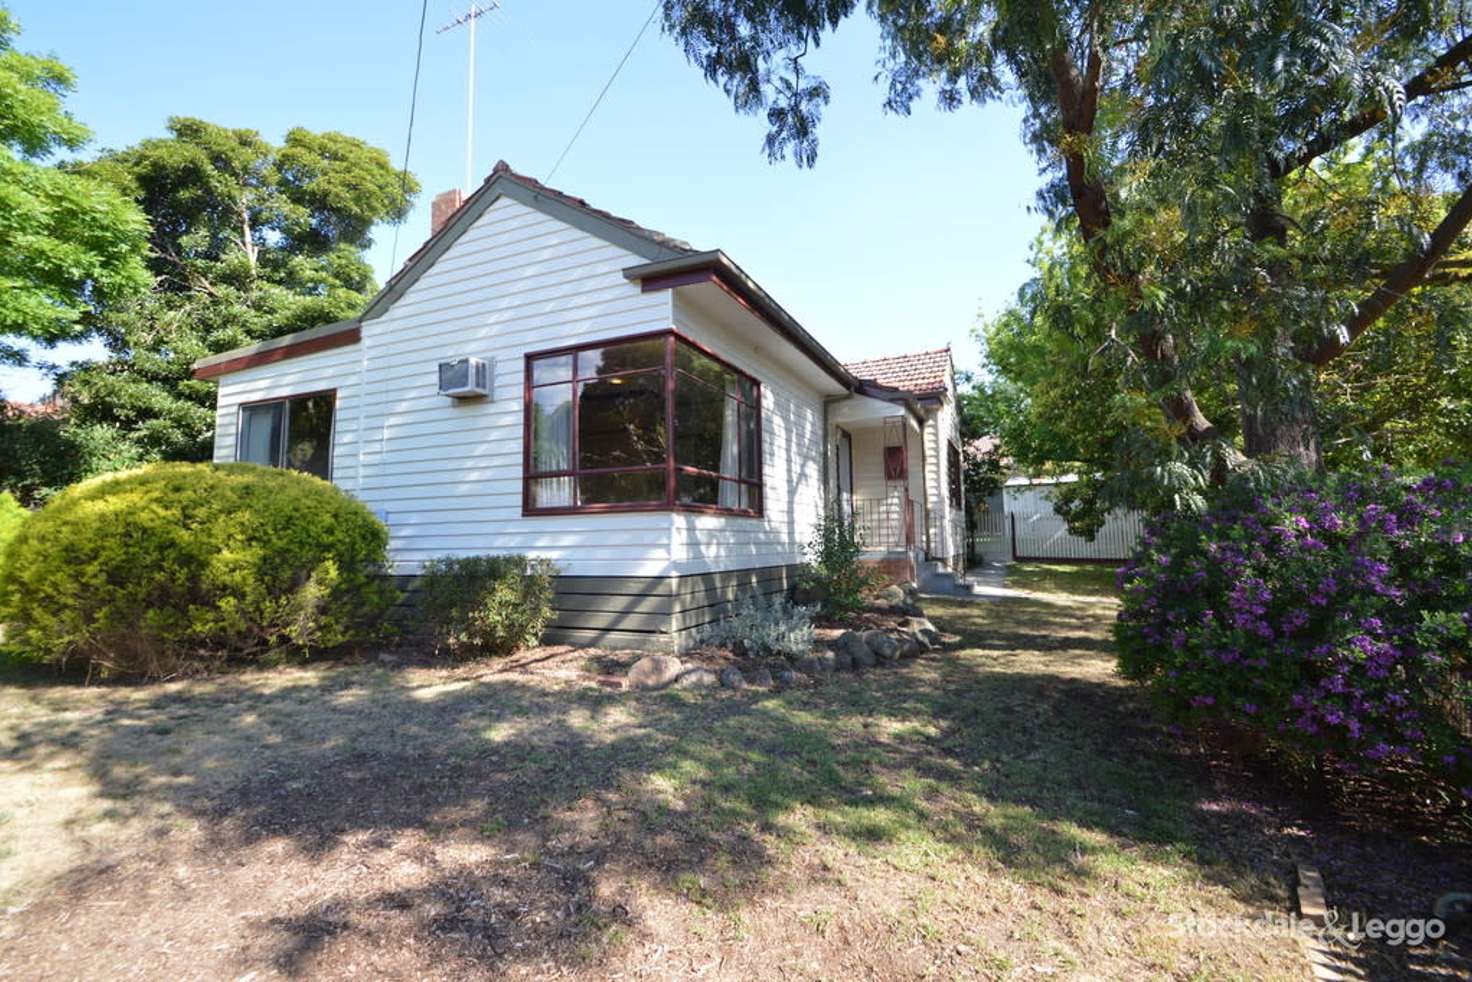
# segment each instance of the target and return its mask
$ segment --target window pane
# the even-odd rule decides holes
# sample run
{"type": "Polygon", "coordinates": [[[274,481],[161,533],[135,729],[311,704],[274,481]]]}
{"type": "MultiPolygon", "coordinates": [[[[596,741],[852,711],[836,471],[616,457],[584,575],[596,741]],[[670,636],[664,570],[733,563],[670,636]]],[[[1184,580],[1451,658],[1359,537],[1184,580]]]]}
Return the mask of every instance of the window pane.
{"type": "Polygon", "coordinates": [[[572,468],[572,384],[565,384],[534,389],[532,393],[532,472],[565,471],[572,468]]]}
{"type": "Polygon", "coordinates": [[[758,413],[754,407],[744,405],[740,407],[741,435],[741,451],[740,476],[754,480],[759,478],[760,466],[759,468],[758,413]]]}
{"type": "Polygon", "coordinates": [[[323,394],[291,400],[288,413],[288,431],[284,466],[318,476],[325,480],[329,478],[332,447],[332,425],[335,400],[332,395],[323,394]]]}
{"type": "Polygon", "coordinates": [[[683,343],[676,343],[676,367],[724,392],[737,392],[736,374],[691,346],[683,343]]]}
{"type": "Polygon", "coordinates": [[[753,485],[741,485],[739,491],[740,508],[757,512],[761,507],[761,490],[759,486],[753,485]]]}
{"type": "Polygon", "coordinates": [[[573,364],[573,354],[567,354],[535,359],[532,365],[532,385],[538,385],[572,380],[573,364]]]}
{"type": "Polygon", "coordinates": [[[728,401],[719,391],[680,375],[676,382],[675,405],[676,460],[677,465],[692,467],[714,472],[721,472],[725,409],[728,401]]]}
{"type": "Polygon", "coordinates": [[[279,467],[281,459],[281,424],[284,402],[275,402],[245,407],[241,410],[240,423],[242,430],[237,458],[241,461],[279,467]]]}
{"type": "Polygon", "coordinates": [[[749,379],[745,377],[739,377],[739,392],[742,399],[749,403],[755,403],[756,399],[756,388],[753,382],[749,379]]]}
{"type": "Polygon", "coordinates": [[[614,377],[579,383],[579,469],[593,469],[664,463],[666,458],[664,372],[654,372],[630,376],[614,377]]]}
{"type": "Polygon", "coordinates": [[[677,476],[677,500],[682,504],[714,505],[718,503],[720,482],[718,478],[679,472],[677,476]]]}
{"type": "Polygon", "coordinates": [[[588,505],[597,504],[659,503],[666,501],[666,470],[660,469],[642,471],[604,474],[584,475],[579,478],[580,504],[588,505]]]}
{"type": "Polygon", "coordinates": [[[570,507],[574,504],[573,495],[573,477],[560,477],[532,480],[528,482],[530,495],[530,508],[553,508],[570,507]]]}
{"type": "Polygon", "coordinates": [[[645,340],[616,344],[601,348],[586,350],[578,353],[578,378],[653,368],[664,368],[667,340],[664,336],[645,340]]]}

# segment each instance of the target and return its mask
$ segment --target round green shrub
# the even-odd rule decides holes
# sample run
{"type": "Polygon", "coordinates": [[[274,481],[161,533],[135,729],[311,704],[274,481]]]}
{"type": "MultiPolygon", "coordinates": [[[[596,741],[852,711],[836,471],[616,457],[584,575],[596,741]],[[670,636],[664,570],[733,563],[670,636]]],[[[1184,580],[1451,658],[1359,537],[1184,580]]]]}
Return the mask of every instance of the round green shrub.
{"type": "Polygon", "coordinates": [[[432,640],[437,650],[444,649],[457,656],[480,654],[505,655],[539,643],[546,626],[553,619],[554,581],[558,569],[549,561],[519,554],[441,557],[425,563],[418,586],[418,606],[423,634],[432,640]]]}
{"type": "Polygon", "coordinates": [[[7,639],[32,658],[60,664],[80,660],[102,674],[162,677],[283,650],[333,646],[365,635],[392,603],[393,593],[382,575],[388,532],[367,508],[327,482],[296,472],[244,464],[160,464],[82,482],[59,494],[25,521],[8,550],[7,572],[0,584],[0,621],[7,624],[7,639]]]}
{"type": "Polygon", "coordinates": [[[9,491],[0,491],[0,575],[3,575],[5,550],[8,544],[20,530],[22,523],[29,513],[9,491]]]}

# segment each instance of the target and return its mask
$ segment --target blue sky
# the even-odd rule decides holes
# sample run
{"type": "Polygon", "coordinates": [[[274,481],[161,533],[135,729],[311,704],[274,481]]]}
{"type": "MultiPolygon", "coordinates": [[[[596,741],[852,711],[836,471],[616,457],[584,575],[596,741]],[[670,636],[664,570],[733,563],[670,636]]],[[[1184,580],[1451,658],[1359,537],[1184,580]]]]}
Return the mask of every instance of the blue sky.
{"type": "MultiPolygon", "coordinates": [[[[768,163],[761,150],[765,119],[738,114],[653,24],[551,183],[590,202],[705,248],[722,247],[839,357],[849,359],[952,345],[959,367],[974,366],[978,354],[970,333],[979,315],[1005,305],[1028,274],[1026,259],[1040,219],[1029,211],[1038,182],[1036,163],[1020,141],[1020,114],[1014,106],[991,106],[944,114],[926,102],[909,119],[883,114],[875,70],[877,29],[863,16],[849,21],[807,63],[833,86],[816,169],[768,163]]],[[[262,0],[241,4],[12,0],[24,50],[55,53],[78,73],[78,88],[68,106],[96,134],[92,149],[123,146],[160,133],[169,115],[192,115],[225,125],[254,128],[276,141],[292,126],[343,131],[389,149],[397,163],[402,158],[419,10],[416,0],[333,2],[262,0]]],[[[501,9],[482,19],[478,35],[476,170],[483,177],[499,157],[537,178],[544,177],[651,9],[649,2],[503,0],[501,9]]],[[[411,167],[425,187],[419,205],[399,231],[399,262],[427,236],[430,197],[463,182],[466,45],[464,29],[437,36],[433,30],[465,10],[465,4],[431,0],[411,167]]],[[[0,389],[11,398],[35,398],[49,386],[33,372],[0,370],[0,389]]],[[[393,228],[382,228],[371,256],[381,282],[393,268],[393,228]]]]}

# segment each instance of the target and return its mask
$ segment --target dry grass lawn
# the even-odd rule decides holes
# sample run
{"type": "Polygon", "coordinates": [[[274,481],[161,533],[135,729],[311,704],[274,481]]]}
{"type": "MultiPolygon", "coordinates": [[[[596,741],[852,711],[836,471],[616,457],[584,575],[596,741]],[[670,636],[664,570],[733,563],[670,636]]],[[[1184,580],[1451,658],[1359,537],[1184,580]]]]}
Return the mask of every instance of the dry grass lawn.
{"type": "Polygon", "coordinates": [[[620,693],[524,659],[515,667],[324,664],[149,686],[90,686],[12,673],[0,686],[0,978],[565,977],[595,978],[1306,978],[1301,950],[1286,939],[1181,934],[1170,915],[1245,917],[1290,910],[1288,872],[1309,844],[1268,808],[1224,792],[1201,760],[1167,738],[1136,694],[1114,678],[1107,632],[1114,605],[1085,582],[1075,591],[981,604],[930,603],[933,619],[960,638],[949,650],[903,666],[789,691],[620,693]]]}

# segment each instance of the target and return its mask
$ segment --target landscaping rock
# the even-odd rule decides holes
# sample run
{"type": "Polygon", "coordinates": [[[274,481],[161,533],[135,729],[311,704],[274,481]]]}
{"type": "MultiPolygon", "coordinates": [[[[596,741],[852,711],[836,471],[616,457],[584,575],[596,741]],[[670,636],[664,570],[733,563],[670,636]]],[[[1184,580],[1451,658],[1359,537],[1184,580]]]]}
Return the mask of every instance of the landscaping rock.
{"type": "Polygon", "coordinates": [[[745,677],[741,671],[733,667],[728,667],[720,673],[720,682],[722,686],[733,689],[738,689],[742,688],[746,685],[746,681],[745,677]]]}
{"type": "Polygon", "coordinates": [[[783,670],[777,673],[776,680],[776,685],[781,688],[790,688],[796,685],[798,680],[797,674],[791,670],[783,670]]]}
{"type": "Polygon", "coordinates": [[[894,660],[899,656],[900,644],[898,640],[882,631],[877,629],[864,632],[862,639],[879,662],[889,662],[894,660]]]}
{"type": "Polygon", "coordinates": [[[855,666],[852,655],[847,651],[840,649],[833,652],[835,671],[842,672],[849,672],[854,670],[855,666]]]}
{"type": "Polygon", "coordinates": [[[847,631],[836,640],[835,645],[839,653],[847,656],[854,670],[859,670],[873,667],[876,662],[874,653],[868,646],[861,635],[853,631],[847,631]]]}
{"type": "Polygon", "coordinates": [[[898,608],[901,612],[912,617],[924,617],[924,609],[917,603],[908,601],[899,605],[898,608]]]}
{"type": "Polygon", "coordinates": [[[759,667],[745,672],[746,682],[753,687],[768,688],[774,686],[774,680],[770,671],[763,667],[759,667]]]}
{"type": "Polygon", "coordinates": [[[941,636],[933,623],[923,616],[911,616],[904,622],[903,627],[914,634],[926,650],[941,646],[941,636]]]}
{"type": "Polygon", "coordinates": [[[906,632],[897,639],[899,646],[899,658],[913,658],[918,656],[925,648],[913,632],[906,632]]]}
{"type": "Polygon", "coordinates": [[[797,670],[805,674],[817,676],[831,674],[836,670],[836,658],[832,651],[817,649],[799,659],[796,665],[797,670]]]}
{"type": "Polygon", "coordinates": [[[698,688],[713,687],[720,684],[720,679],[716,672],[706,668],[698,667],[688,670],[679,675],[674,682],[676,688],[698,688]]]}
{"type": "Polygon", "coordinates": [[[674,682],[681,674],[683,667],[678,658],[666,655],[650,655],[641,659],[632,666],[628,674],[628,684],[631,689],[654,689],[666,687],[674,682]]]}
{"type": "Polygon", "coordinates": [[[877,592],[875,598],[878,603],[889,606],[900,606],[907,602],[907,594],[898,585],[889,585],[877,592]]]}

